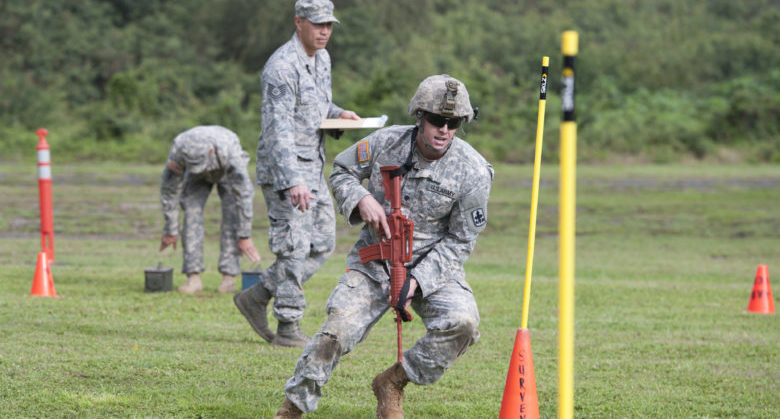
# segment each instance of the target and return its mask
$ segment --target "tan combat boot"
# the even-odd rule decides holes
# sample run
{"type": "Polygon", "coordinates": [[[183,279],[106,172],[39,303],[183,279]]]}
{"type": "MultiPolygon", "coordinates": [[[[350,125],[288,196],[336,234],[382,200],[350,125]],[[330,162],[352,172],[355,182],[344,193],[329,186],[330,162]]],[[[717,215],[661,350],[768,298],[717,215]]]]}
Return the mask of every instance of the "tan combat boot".
{"type": "Polygon", "coordinates": [[[377,399],[377,419],[403,419],[403,389],[409,381],[401,364],[396,362],[395,364],[383,372],[376,376],[372,382],[372,389],[377,399]]]}
{"type": "Polygon", "coordinates": [[[200,276],[197,272],[193,274],[189,274],[185,283],[185,284],[177,288],[178,291],[183,293],[192,294],[199,292],[203,290],[203,288],[200,276]]]}
{"type": "Polygon", "coordinates": [[[233,293],[235,290],[235,276],[223,275],[223,279],[218,287],[218,293],[233,293]]]}
{"type": "Polygon", "coordinates": [[[252,327],[254,331],[269,343],[273,342],[275,335],[268,327],[267,312],[267,306],[271,297],[271,293],[259,283],[253,286],[235,294],[233,299],[236,306],[252,327]]]}
{"type": "Polygon", "coordinates": [[[290,347],[305,347],[309,339],[301,330],[297,321],[293,322],[287,322],[279,321],[276,335],[272,342],[272,345],[290,347]]]}
{"type": "Polygon", "coordinates": [[[275,414],[274,419],[298,419],[302,418],[302,411],[286,397],[282,405],[275,414]]]}

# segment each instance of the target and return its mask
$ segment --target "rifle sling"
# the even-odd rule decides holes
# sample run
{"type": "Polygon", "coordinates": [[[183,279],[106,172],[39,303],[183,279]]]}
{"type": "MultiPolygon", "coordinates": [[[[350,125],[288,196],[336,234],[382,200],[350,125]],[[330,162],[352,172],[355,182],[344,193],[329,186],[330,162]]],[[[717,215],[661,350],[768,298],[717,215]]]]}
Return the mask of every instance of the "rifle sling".
{"type": "MultiPolygon", "coordinates": [[[[399,314],[403,322],[407,322],[412,319],[410,313],[404,308],[408,299],[407,295],[409,291],[412,276],[410,271],[415,267],[433,250],[433,245],[406,268],[407,276],[406,274],[406,279],[403,284],[398,297],[398,301],[395,309],[399,314]]],[[[419,285],[415,292],[415,296],[421,292],[419,285]]]]}
{"type": "Polygon", "coordinates": [[[410,313],[405,309],[405,305],[407,300],[407,296],[410,286],[410,275],[407,274],[407,278],[404,283],[401,289],[396,307],[395,308],[396,311],[400,316],[403,322],[411,321],[410,313]]]}
{"type": "Polygon", "coordinates": [[[416,139],[418,131],[418,127],[416,125],[411,131],[411,142],[410,149],[405,162],[398,168],[394,170],[390,171],[390,177],[392,178],[405,175],[409,171],[415,166],[412,161],[415,144],[416,139]]]}

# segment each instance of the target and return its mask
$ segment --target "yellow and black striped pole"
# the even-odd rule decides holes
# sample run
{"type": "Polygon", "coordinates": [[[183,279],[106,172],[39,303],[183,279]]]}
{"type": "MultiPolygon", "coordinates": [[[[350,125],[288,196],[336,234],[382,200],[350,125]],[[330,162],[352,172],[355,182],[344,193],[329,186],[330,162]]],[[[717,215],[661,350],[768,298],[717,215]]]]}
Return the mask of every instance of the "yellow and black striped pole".
{"type": "Polygon", "coordinates": [[[531,204],[526,268],[521,325],[521,329],[527,329],[528,317],[530,301],[530,292],[533,266],[537,212],[538,203],[540,171],[543,139],[546,98],[547,82],[549,63],[549,57],[544,56],[542,62],[539,103],[538,107],[537,130],[536,139],[531,204]]]}
{"type": "Polygon", "coordinates": [[[545,55],[542,60],[541,80],[533,180],[531,210],[525,283],[523,302],[521,327],[517,330],[499,415],[499,419],[539,418],[538,400],[529,331],[527,327],[532,267],[533,263],[535,230],[537,209],[543,133],[549,60],[545,55]]]}
{"type": "Polygon", "coordinates": [[[560,172],[559,243],[559,393],[558,418],[573,418],[573,399],[574,381],[573,377],[574,353],[574,275],[575,241],[576,187],[576,139],[577,133],[574,102],[575,90],[575,79],[574,64],[578,49],[578,33],[574,31],[567,31],[562,34],[562,53],[563,57],[562,80],[562,121],[560,129],[560,172]]]}

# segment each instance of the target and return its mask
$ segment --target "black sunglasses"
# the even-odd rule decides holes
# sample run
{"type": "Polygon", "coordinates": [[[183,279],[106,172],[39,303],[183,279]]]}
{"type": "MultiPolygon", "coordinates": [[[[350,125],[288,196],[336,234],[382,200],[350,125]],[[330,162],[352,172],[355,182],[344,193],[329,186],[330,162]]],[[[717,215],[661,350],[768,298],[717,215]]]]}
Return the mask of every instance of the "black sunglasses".
{"type": "Polygon", "coordinates": [[[457,129],[461,124],[466,117],[457,117],[451,118],[440,116],[442,115],[426,112],[425,111],[423,118],[428,122],[436,127],[441,128],[446,124],[449,129],[457,129]]]}

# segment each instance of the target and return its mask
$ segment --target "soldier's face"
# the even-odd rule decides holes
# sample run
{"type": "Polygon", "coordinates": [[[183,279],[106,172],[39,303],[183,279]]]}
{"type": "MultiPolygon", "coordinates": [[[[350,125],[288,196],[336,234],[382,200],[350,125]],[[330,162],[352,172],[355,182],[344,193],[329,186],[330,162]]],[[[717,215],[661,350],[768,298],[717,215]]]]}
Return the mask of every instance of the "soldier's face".
{"type": "Polygon", "coordinates": [[[332,33],[332,22],[329,22],[317,24],[313,23],[307,19],[296,16],[294,19],[295,21],[297,34],[308,56],[312,56],[315,54],[316,50],[325,48],[332,33]]]}
{"type": "Polygon", "coordinates": [[[446,123],[439,127],[433,124],[423,117],[421,121],[421,128],[416,141],[418,149],[426,159],[433,160],[437,159],[443,156],[447,151],[458,128],[450,128],[446,123]]]}

